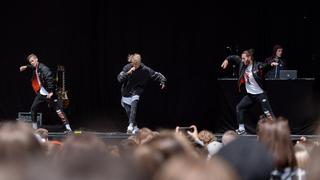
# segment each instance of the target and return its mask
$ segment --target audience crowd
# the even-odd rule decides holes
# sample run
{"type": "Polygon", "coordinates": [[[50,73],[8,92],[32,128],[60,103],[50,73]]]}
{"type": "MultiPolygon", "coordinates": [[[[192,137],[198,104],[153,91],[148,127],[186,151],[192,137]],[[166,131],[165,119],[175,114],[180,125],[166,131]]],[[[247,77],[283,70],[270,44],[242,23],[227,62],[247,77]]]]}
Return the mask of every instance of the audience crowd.
{"type": "Polygon", "coordinates": [[[192,125],[188,128],[176,127],[176,129],[168,129],[156,131],[146,128],[141,128],[138,132],[116,143],[109,143],[91,133],[69,134],[60,140],[49,139],[47,129],[39,129],[35,130],[28,125],[21,122],[13,121],[1,122],[0,127],[0,180],[93,180],[208,180],[240,180],[287,179],[316,180],[320,179],[320,172],[317,165],[320,161],[320,152],[318,139],[309,139],[302,137],[297,141],[293,141],[290,136],[290,130],[287,119],[282,118],[270,119],[262,117],[258,122],[256,136],[239,136],[232,130],[226,131],[219,140],[214,133],[205,129],[198,132],[197,126],[192,125]]]}

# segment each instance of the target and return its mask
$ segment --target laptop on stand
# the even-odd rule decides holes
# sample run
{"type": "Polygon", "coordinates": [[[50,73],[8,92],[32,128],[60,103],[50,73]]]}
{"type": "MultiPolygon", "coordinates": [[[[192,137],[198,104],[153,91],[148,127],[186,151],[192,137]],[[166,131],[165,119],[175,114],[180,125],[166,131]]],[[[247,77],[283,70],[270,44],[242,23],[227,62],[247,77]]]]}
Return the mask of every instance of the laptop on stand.
{"type": "Polygon", "coordinates": [[[297,70],[280,70],[280,74],[279,75],[281,80],[290,80],[297,79],[297,70]]]}

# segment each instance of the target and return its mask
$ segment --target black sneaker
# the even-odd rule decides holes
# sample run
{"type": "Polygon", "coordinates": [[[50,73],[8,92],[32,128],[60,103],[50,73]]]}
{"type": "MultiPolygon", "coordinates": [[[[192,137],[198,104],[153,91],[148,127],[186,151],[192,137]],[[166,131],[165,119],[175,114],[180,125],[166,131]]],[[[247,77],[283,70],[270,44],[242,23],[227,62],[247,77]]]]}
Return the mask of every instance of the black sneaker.
{"type": "Polygon", "coordinates": [[[246,135],[247,134],[245,130],[241,130],[237,129],[236,132],[238,135],[246,135]]]}

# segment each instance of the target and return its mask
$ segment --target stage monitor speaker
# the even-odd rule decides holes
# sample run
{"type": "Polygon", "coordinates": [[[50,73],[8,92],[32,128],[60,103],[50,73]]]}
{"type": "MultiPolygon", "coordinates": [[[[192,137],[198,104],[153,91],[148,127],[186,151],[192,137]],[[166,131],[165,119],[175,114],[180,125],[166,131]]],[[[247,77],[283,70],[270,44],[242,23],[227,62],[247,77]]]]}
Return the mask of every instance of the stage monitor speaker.
{"type": "MultiPolygon", "coordinates": [[[[29,112],[18,112],[18,116],[17,120],[23,122],[29,123],[31,124],[32,122],[31,117],[31,113],[29,112]]],[[[37,113],[37,122],[38,126],[42,126],[42,113],[37,113]]]]}

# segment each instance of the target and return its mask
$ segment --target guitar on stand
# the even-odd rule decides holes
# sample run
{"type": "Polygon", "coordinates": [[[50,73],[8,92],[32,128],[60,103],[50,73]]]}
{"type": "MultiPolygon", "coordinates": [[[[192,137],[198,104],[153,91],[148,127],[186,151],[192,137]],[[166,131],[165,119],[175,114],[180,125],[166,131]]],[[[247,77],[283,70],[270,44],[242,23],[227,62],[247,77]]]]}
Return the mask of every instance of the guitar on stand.
{"type": "Polygon", "coordinates": [[[56,77],[57,85],[58,89],[57,94],[59,99],[61,100],[63,108],[67,108],[68,107],[70,102],[68,97],[67,95],[67,91],[65,89],[65,67],[61,65],[59,65],[57,66],[56,77]]]}

